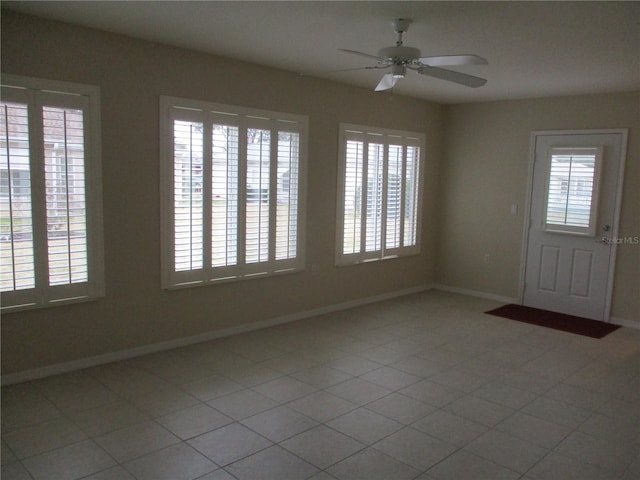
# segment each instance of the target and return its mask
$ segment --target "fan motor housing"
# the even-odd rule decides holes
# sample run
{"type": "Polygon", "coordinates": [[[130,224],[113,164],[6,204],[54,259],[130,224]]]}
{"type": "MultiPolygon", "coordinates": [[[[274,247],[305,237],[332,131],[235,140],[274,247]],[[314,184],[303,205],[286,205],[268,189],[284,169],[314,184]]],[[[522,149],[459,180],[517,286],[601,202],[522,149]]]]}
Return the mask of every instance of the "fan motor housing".
{"type": "Polygon", "coordinates": [[[378,53],[378,57],[380,57],[393,61],[394,63],[399,62],[404,62],[408,61],[417,60],[421,57],[421,53],[419,49],[411,47],[403,46],[393,46],[382,48],[378,53]]]}

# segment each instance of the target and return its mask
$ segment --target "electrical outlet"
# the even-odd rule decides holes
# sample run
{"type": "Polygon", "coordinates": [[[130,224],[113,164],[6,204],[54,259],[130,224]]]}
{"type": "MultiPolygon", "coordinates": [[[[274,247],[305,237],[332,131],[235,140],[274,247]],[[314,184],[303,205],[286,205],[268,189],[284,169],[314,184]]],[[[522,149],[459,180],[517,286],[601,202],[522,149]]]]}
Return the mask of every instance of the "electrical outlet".
{"type": "Polygon", "coordinates": [[[491,255],[488,253],[484,255],[484,263],[486,264],[490,264],[491,262],[491,255]]]}

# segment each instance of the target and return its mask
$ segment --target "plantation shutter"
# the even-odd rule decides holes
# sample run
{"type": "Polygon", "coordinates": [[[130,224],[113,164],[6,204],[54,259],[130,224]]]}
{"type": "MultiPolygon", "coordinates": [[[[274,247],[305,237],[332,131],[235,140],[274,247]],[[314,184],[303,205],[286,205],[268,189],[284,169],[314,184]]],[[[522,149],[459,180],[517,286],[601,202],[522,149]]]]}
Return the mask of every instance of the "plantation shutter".
{"type": "Polygon", "coordinates": [[[298,214],[300,202],[300,192],[299,188],[300,180],[300,132],[287,130],[285,125],[283,130],[278,130],[277,168],[275,173],[276,193],[276,213],[275,256],[276,260],[294,260],[298,254],[298,220],[298,214]]]}
{"type": "Polygon", "coordinates": [[[203,123],[199,122],[176,120],[174,124],[174,178],[175,244],[175,271],[186,271],[202,269],[204,249],[203,242],[204,213],[203,178],[203,123]]]}
{"type": "Polygon", "coordinates": [[[362,183],[364,155],[363,150],[364,146],[364,142],[353,139],[346,140],[345,154],[343,200],[343,240],[342,245],[343,253],[348,254],[355,254],[361,252],[361,232],[362,210],[362,183]]]}
{"type": "Polygon", "coordinates": [[[408,145],[406,148],[406,158],[404,180],[405,193],[404,198],[404,230],[403,247],[414,247],[417,245],[418,225],[419,219],[418,215],[420,203],[419,193],[420,195],[420,146],[408,145]]]}
{"type": "Polygon", "coordinates": [[[173,105],[172,99],[163,96],[173,126],[166,148],[172,152],[169,166],[163,175],[174,180],[170,189],[166,179],[163,188],[172,198],[165,203],[170,206],[165,222],[172,237],[167,236],[165,259],[170,260],[171,270],[165,273],[164,285],[168,288],[294,271],[302,267],[301,179],[303,174],[302,143],[306,124],[300,120],[281,119],[260,111],[260,115],[240,113],[235,108],[197,102],[187,102],[187,106],[173,105]]]}
{"type": "MultiPolygon", "coordinates": [[[[91,117],[92,108],[97,109],[96,93],[92,87],[83,88],[91,93],[62,93],[25,87],[10,86],[3,88],[0,106],[0,264],[1,270],[0,289],[3,293],[3,308],[22,308],[92,298],[102,294],[101,214],[99,193],[99,145],[91,117]],[[88,158],[93,158],[93,165],[89,166],[88,158]]],[[[61,91],[68,86],[72,91],[77,87],[71,84],[56,84],[61,91]]],[[[47,83],[29,79],[28,83],[47,83]]]]}
{"type": "Polygon", "coordinates": [[[386,250],[391,250],[397,248],[401,245],[403,204],[402,200],[403,196],[403,168],[404,164],[403,151],[403,146],[392,144],[388,146],[388,158],[386,176],[387,192],[386,211],[386,231],[385,246],[386,250]]]}
{"type": "Polygon", "coordinates": [[[367,154],[368,152],[367,165],[367,189],[366,193],[367,197],[366,203],[367,207],[366,212],[366,235],[365,252],[378,252],[382,250],[383,211],[383,193],[384,145],[381,143],[368,143],[367,154]]]}
{"type": "MultiPolygon", "coordinates": [[[[245,264],[251,264],[269,262],[270,244],[269,240],[272,235],[273,225],[270,221],[270,212],[273,205],[270,185],[272,148],[271,141],[271,130],[267,128],[246,128],[246,135],[247,150],[245,166],[246,183],[245,210],[245,264]]],[[[247,269],[252,273],[259,273],[263,268],[252,267],[247,269]]]]}
{"type": "Polygon", "coordinates": [[[28,105],[24,103],[2,101],[0,116],[0,130],[2,146],[0,153],[0,210],[2,214],[2,223],[0,227],[1,269],[0,292],[11,292],[35,288],[34,228],[33,230],[31,177],[28,105]]]}
{"type": "Polygon", "coordinates": [[[548,159],[548,175],[545,214],[545,226],[546,230],[594,235],[595,231],[600,164],[602,153],[599,147],[591,148],[551,148],[548,159]]]}
{"type": "Polygon", "coordinates": [[[88,281],[85,177],[85,170],[83,116],[82,110],[60,108],[44,107],[42,111],[43,123],[46,198],[47,240],[49,281],[50,285],[62,285],[88,281]]]}
{"type": "Polygon", "coordinates": [[[238,265],[238,249],[240,200],[239,183],[239,129],[237,125],[232,124],[226,119],[221,120],[215,119],[212,128],[212,166],[211,170],[212,194],[212,224],[211,229],[212,267],[222,271],[238,265]]]}
{"type": "Polygon", "coordinates": [[[419,219],[421,191],[420,168],[422,154],[420,138],[382,130],[350,125],[341,125],[341,146],[339,186],[338,215],[339,220],[337,246],[338,244],[337,264],[343,265],[417,253],[419,249],[419,219]]]}

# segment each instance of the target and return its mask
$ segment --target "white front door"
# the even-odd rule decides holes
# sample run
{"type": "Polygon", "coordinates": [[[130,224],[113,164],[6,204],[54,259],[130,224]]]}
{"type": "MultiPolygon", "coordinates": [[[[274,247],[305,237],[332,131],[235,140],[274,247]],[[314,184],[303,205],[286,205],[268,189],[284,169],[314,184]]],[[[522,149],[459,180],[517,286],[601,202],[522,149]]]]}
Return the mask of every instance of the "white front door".
{"type": "Polygon", "coordinates": [[[626,130],[608,130],[606,131],[534,132],[532,136],[534,162],[529,203],[530,220],[526,239],[526,257],[523,299],[523,305],[599,320],[608,320],[615,247],[615,241],[611,241],[617,231],[617,223],[626,141],[626,130]]]}

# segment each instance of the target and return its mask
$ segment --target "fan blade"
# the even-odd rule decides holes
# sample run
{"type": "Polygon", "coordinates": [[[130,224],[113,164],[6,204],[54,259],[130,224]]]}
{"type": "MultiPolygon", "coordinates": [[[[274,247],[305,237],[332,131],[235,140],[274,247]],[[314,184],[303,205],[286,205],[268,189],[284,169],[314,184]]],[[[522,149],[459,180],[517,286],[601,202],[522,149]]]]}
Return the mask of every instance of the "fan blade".
{"type": "Polygon", "coordinates": [[[387,66],[365,66],[367,67],[362,67],[343,69],[333,70],[321,72],[322,73],[332,73],[345,72],[351,71],[372,70],[377,70],[390,68],[387,66]]]}
{"type": "Polygon", "coordinates": [[[375,91],[380,91],[387,90],[393,88],[399,79],[393,76],[394,75],[390,73],[384,75],[378,84],[375,89],[375,91]]]}
{"type": "Polygon", "coordinates": [[[345,49],[338,49],[338,51],[357,55],[362,56],[369,58],[371,58],[381,62],[383,62],[387,59],[373,55],[353,50],[345,49]]]}
{"type": "Polygon", "coordinates": [[[344,69],[328,70],[310,72],[304,73],[305,72],[298,74],[303,77],[309,76],[329,74],[347,72],[355,71],[374,70],[380,70],[387,69],[390,67],[382,64],[378,66],[371,66],[351,68],[344,69]]]}
{"type": "Polygon", "coordinates": [[[486,84],[487,80],[482,78],[450,70],[433,67],[425,66],[415,70],[420,74],[449,81],[473,88],[481,87],[486,84]]]}
{"type": "Polygon", "coordinates": [[[425,65],[433,67],[444,66],[474,65],[487,65],[488,61],[485,59],[476,55],[449,55],[445,56],[433,56],[420,58],[419,62],[425,65]]]}

